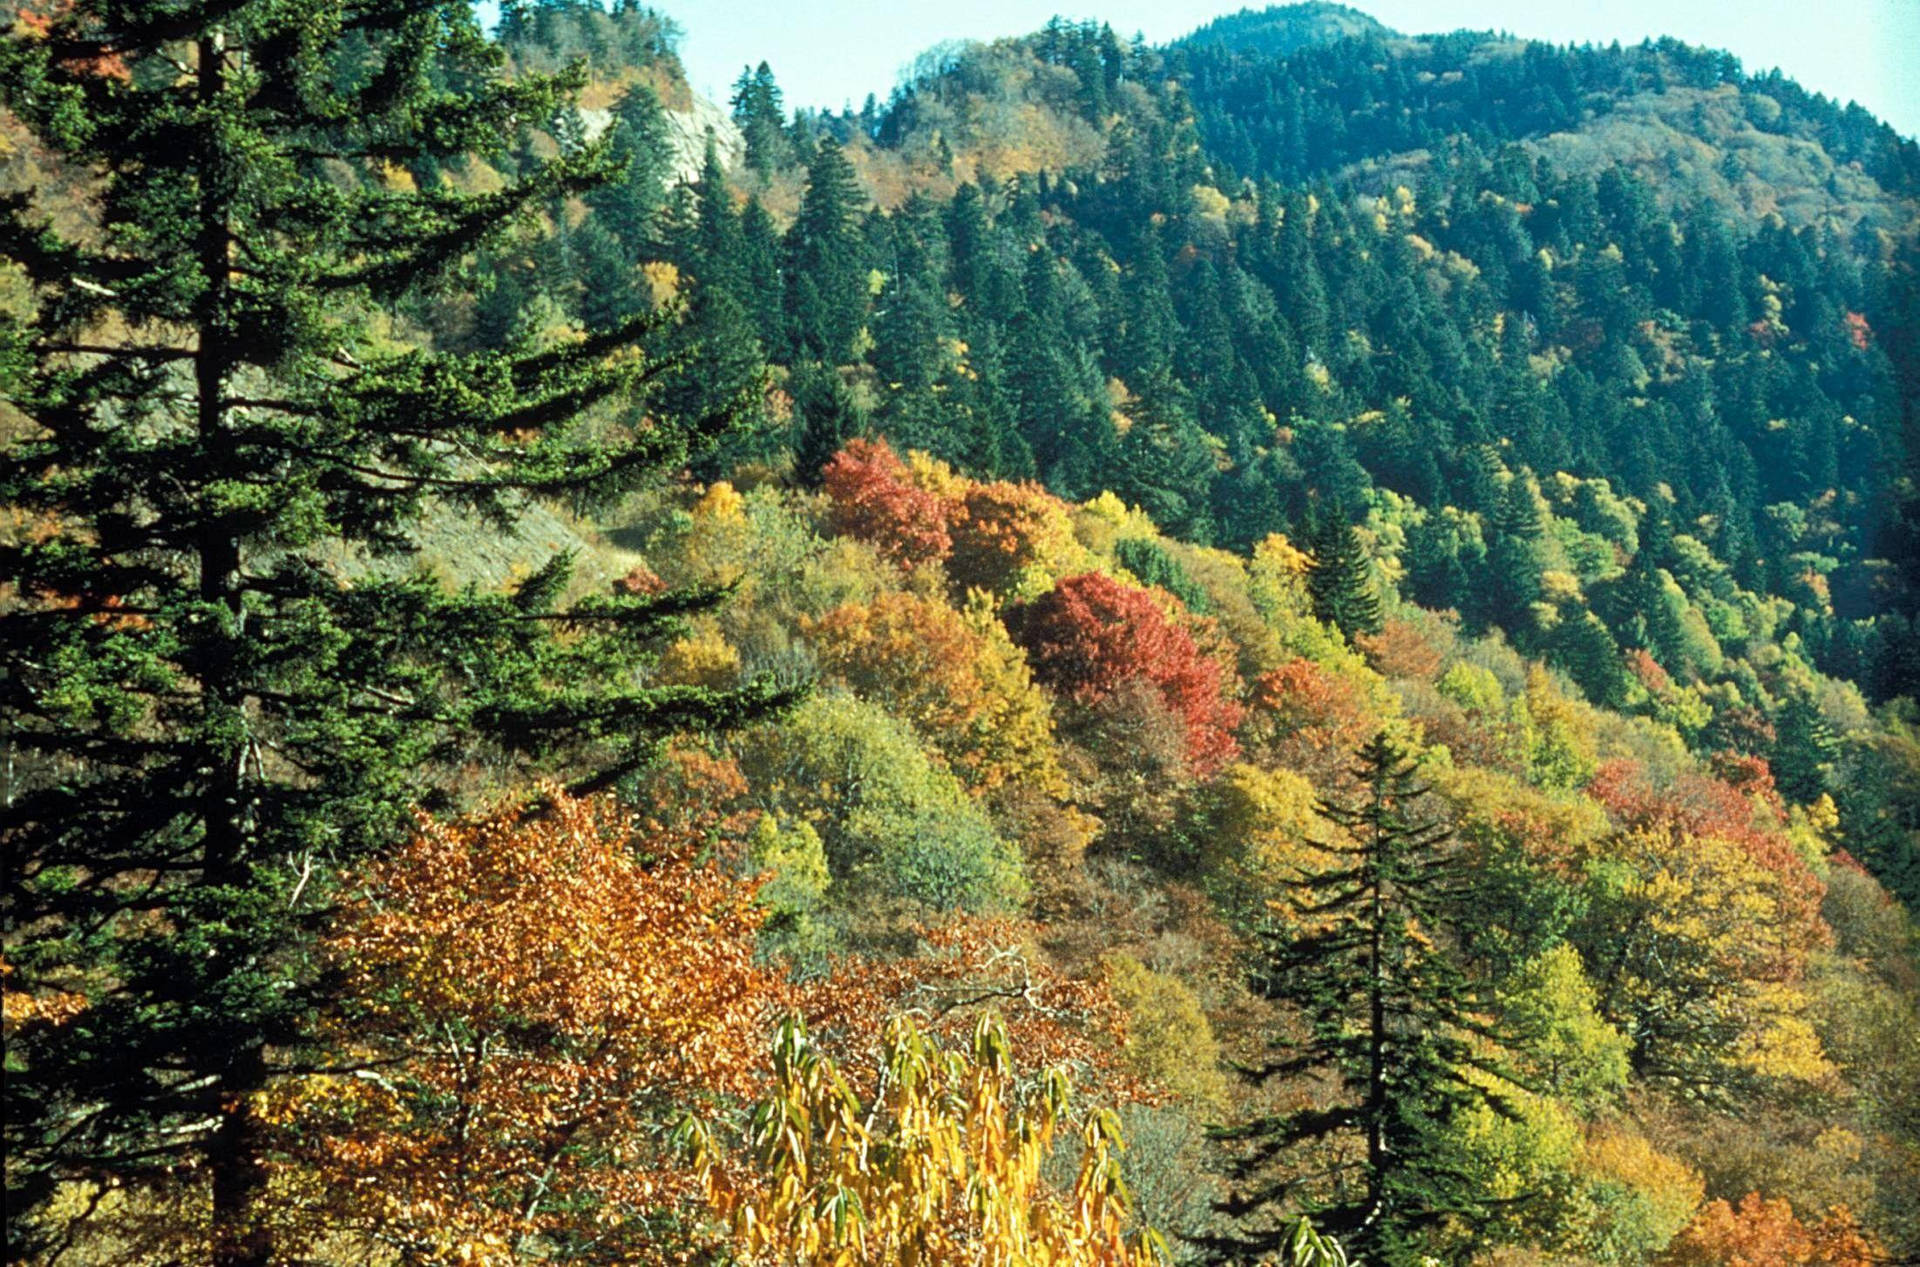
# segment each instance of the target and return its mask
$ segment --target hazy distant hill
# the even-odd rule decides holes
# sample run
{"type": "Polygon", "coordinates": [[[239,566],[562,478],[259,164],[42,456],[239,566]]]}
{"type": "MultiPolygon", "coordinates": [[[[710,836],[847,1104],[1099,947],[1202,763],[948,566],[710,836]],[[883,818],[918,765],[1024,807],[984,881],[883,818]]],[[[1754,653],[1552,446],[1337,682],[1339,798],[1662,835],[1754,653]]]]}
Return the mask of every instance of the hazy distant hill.
{"type": "Polygon", "coordinates": [[[1306,46],[1359,37],[1386,37],[1395,34],[1390,28],[1358,9],[1322,0],[1263,9],[1244,9],[1235,14],[1215,19],[1179,42],[1191,47],[1212,46],[1271,56],[1286,56],[1306,46]]]}

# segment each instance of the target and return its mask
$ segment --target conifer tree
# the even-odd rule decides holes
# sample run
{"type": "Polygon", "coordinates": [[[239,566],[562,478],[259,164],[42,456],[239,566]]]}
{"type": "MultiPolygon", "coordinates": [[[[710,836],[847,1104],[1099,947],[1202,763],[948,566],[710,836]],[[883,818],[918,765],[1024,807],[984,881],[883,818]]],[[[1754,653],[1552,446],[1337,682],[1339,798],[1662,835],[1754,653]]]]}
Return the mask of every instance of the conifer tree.
{"type": "Polygon", "coordinates": [[[632,87],[614,107],[607,138],[614,169],[611,179],[591,193],[588,200],[601,224],[620,241],[630,262],[639,259],[658,239],[656,220],[666,199],[671,170],[663,108],[653,90],[643,84],[632,87]]]}
{"type": "Polygon", "coordinates": [[[744,257],[741,222],[734,212],[718,147],[709,136],[699,178],[687,190],[693,204],[691,221],[685,228],[686,245],[679,256],[701,285],[740,293],[746,286],[743,270],[744,257]]]}
{"type": "Polygon", "coordinates": [[[1323,513],[1310,536],[1311,566],[1307,583],[1317,616],[1351,638],[1358,633],[1378,633],[1382,621],[1379,597],[1372,576],[1372,566],[1355,526],[1340,512],[1323,513]]]}
{"type": "Polygon", "coordinates": [[[795,418],[794,475],[805,487],[818,487],[823,469],[846,443],[865,432],[867,419],[836,369],[813,361],[795,366],[787,384],[795,418]]]}
{"type": "Polygon", "coordinates": [[[1283,1205],[1305,1210],[1321,1229],[1340,1235],[1360,1260],[1392,1266],[1420,1261],[1422,1232],[1451,1217],[1484,1222],[1491,1202],[1455,1154],[1443,1130],[1452,1116],[1473,1106],[1503,1104],[1497,1089],[1508,1076],[1499,1058],[1503,1043],[1448,943],[1449,926],[1469,893],[1463,862],[1449,849],[1450,829],[1419,810],[1427,791],[1408,752],[1384,731],[1361,748],[1353,774],[1362,791],[1353,803],[1321,803],[1317,811],[1343,834],[1324,846],[1332,861],[1294,882],[1289,920],[1267,930],[1255,985],[1269,997],[1295,1004],[1311,1028],[1300,1044],[1276,1041],[1276,1057],[1250,1073],[1257,1082],[1314,1075],[1329,1076],[1339,1089],[1333,1104],[1266,1116],[1214,1132],[1234,1150],[1229,1172],[1233,1187],[1219,1208],[1237,1221],[1237,1230],[1206,1242],[1231,1260],[1252,1261],[1281,1247],[1292,1226],[1280,1217],[1283,1205]]]}
{"type": "Polygon", "coordinates": [[[757,199],[750,199],[739,218],[741,256],[737,276],[744,291],[742,300],[752,318],[762,346],[771,352],[785,345],[785,279],[782,273],[782,249],[780,236],[772,218],[757,199]]]}
{"type": "Polygon", "coordinates": [[[1776,724],[1777,735],[1772,764],[1781,792],[1797,802],[1811,803],[1832,786],[1836,764],[1842,752],[1842,744],[1815,701],[1806,691],[1800,690],[1791,693],[1780,709],[1776,724]]]}
{"type": "Polygon", "coordinates": [[[328,876],[404,835],[410,806],[444,801],[456,771],[564,764],[580,791],[612,785],[646,763],[663,732],[756,714],[769,693],[645,688],[636,674],[656,636],[711,595],[566,598],[571,560],[563,553],[506,593],[448,586],[407,566],[411,528],[434,506],[504,524],[530,495],[606,493],[684,459],[733,423],[733,401],[695,419],[654,411],[644,429],[618,430],[669,365],[647,350],[664,320],[649,316],[551,346],[456,355],[395,347],[372,320],[541,208],[596,187],[613,165],[606,146],[585,146],[478,194],[393,175],[500,149],[565,106],[581,71],[507,81],[468,4],[365,0],[190,0],[162,7],[74,0],[35,38],[9,37],[0,49],[3,104],[72,169],[93,173],[86,232],[56,232],[22,194],[7,199],[0,250],[25,270],[35,309],[10,330],[4,394],[26,420],[0,460],[0,500],[38,525],[0,549],[13,594],[0,635],[0,687],[15,770],[5,820],[8,989],[78,994],[83,1018],[9,1044],[5,1111],[10,1215],[42,1206],[67,1177],[96,1175],[128,1188],[189,1172],[201,1177],[214,1263],[265,1264],[277,1256],[257,1199],[267,1181],[257,1096],[301,1047],[317,988],[301,949],[332,900],[328,876]]]}
{"type": "Polygon", "coordinates": [[[744,67],[734,85],[730,101],[734,121],[740,128],[746,144],[746,165],[761,176],[769,175],[786,157],[788,150],[785,131],[785,113],[782,94],[767,62],[762,61],[752,70],[744,67]]]}
{"type": "Polygon", "coordinates": [[[808,167],[808,185],[795,221],[787,235],[788,302],[792,344],[796,357],[840,364],[848,359],[866,313],[866,286],[857,216],[861,197],[852,169],[839,144],[830,137],[820,142],[808,167]]]}

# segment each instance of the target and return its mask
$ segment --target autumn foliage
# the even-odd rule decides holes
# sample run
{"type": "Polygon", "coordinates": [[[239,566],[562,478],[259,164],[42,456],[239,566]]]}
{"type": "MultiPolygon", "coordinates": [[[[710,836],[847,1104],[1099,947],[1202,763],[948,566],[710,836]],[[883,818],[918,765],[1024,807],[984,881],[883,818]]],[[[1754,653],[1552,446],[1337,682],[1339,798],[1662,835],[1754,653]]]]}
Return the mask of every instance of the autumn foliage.
{"type": "Polygon", "coordinates": [[[1073,530],[1063,503],[1036,484],[995,481],[968,485],[951,515],[953,546],[948,570],[957,588],[980,588],[997,596],[1013,591],[1027,571],[1066,558],[1073,546],[1073,530]]]}
{"type": "Polygon", "coordinates": [[[855,439],[823,468],[823,484],[830,500],[830,522],[838,532],[870,543],[907,571],[937,560],[945,562],[957,596],[977,588],[999,598],[1011,594],[1036,571],[1054,573],[1077,551],[1067,506],[1038,484],[972,480],[919,453],[904,462],[885,441],[855,439]]]}
{"type": "Polygon", "coordinates": [[[299,1079],[279,1094],[279,1107],[321,1193],[323,1226],[392,1244],[417,1261],[511,1255],[531,1242],[646,1245],[650,1215],[692,1194],[691,1178],[652,1142],[663,1115],[716,1094],[747,1096],[758,1091],[764,1036],[785,1001],[776,981],[754,965],[754,890],[714,866],[695,861],[688,840],[634,839],[632,820],[606,800],[573,800],[555,792],[541,813],[510,811],[467,825],[424,820],[409,846],[366,873],[362,898],[325,946],[353,1000],[342,1022],[366,1072],[299,1079]]]}
{"type": "Polygon", "coordinates": [[[1196,775],[1207,778],[1238,753],[1233,731],[1242,718],[1242,708],[1229,694],[1228,670],[1201,653],[1192,636],[1167,616],[1151,594],[1096,572],[1065,578],[1046,594],[1009,612],[1009,630],[1027,650],[1039,679],[1082,705],[1097,705],[1125,682],[1137,679],[1149,685],[1182,724],[1188,762],[1196,775]]]}
{"type": "Polygon", "coordinates": [[[1030,778],[1049,793],[1065,791],[1053,749],[1051,708],[1035,685],[1023,654],[989,612],[977,609],[962,613],[939,601],[904,593],[883,595],[869,604],[845,604],[806,626],[826,672],[913,723],[971,789],[988,792],[1013,780],[1030,778]]]}
{"type": "Polygon", "coordinates": [[[1768,1200],[1749,1192],[1736,1207],[1721,1199],[1707,1203],[1662,1259],[1663,1267],[1870,1267],[1888,1260],[1885,1252],[1843,1206],[1810,1225],[1797,1218],[1786,1198],[1768,1200]]]}
{"type": "Polygon", "coordinates": [[[1775,903],[1784,947],[1797,959],[1826,945],[1831,936],[1818,915],[1826,887],[1787,837],[1780,816],[1780,803],[1764,763],[1736,762],[1727,772],[1739,783],[1698,773],[1682,773],[1669,786],[1658,787],[1633,763],[1613,760],[1600,766],[1587,790],[1625,829],[1663,831],[1730,841],[1764,872],[1775,903]]]}
{"type": "Polygon", "coordinates": [[[943,557],[953,544],[948,527],[948,509],[939,495],[915,484],[908,468],[885,442],[854,439],[823,468],[824,487],[831,501],[830,519],[836,531],[871,543],[907,571],[943,557]]]}
{"type": "Polygon", "coordinates": [[[944,1051],[904,1017],[888,1024],[870,1080],[879,1090],[863,1096],[797,1024],[784,1025],[774,1046],[775,1091],[755,1109],[743,1171],[729,1166],[707,1131],[691,1119],[682,1133],[713,1208],[730,1228],[737,1261],[749,1264],[978,1264],[982,1267],[1150,1267],[1165,1247],[1153,1233],[1133,1234],[1126,1187],[1120,1178],[1118,1122],[1106,1111],[1087,1114],[1080,1128],[1080,1158],[1071,1183],[1057,1186],[1045,1173],[1057,1138],[1072,1126],[1068,1072],[1058,1066],[1021,1078],[1006,1031],[990,1015],[979,1020],[962,1051],[944,1051]]]}

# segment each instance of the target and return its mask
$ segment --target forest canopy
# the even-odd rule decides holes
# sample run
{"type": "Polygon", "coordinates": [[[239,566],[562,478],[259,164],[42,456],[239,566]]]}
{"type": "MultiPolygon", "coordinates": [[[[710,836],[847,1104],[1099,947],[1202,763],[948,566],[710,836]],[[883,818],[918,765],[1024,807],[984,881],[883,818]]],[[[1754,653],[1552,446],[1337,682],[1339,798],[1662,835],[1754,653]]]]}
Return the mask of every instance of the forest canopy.
{"type": "Polygon", "coordinates": [[[60,0],[15,12],[0,57],[0,698],[5,705],[5,1038],[9,1254],[31,1263],[524,1262],[1543,1264],[1864,1267],[1919,1253],[1920,904],[1920,148],[1864,112],[1679,41],[1569,48],[1481,34],[1403,35],[1334,3],[1241,12],[1161,47],[1065,18],[1018,38],[937,45],[890,94],[837,113],[787,109],[773,47],[714,103],[689,89],[672,20],[629,0],[518,0],[488,30],[465,3],[60,0]]]}

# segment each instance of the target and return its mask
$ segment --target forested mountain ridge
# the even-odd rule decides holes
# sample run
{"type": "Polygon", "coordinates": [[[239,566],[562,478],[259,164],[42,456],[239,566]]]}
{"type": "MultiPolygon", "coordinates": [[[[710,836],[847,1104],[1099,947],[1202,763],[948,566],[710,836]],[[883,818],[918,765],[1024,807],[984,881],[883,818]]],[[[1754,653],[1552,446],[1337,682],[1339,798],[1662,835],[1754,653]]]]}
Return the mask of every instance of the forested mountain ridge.
{"type": "Polygon", "coordinates": [[[954,1261],[1339,1263],[1300,1214],[1368,1262],[1868,1266],[1918,1248],[1920,768],[1914,148],[1871,119],[1683,45],[1564,50],[1483,35],[1401,36],[1337,4],[1241,13],[1160,49],[1082,23],[928,54],[889,99],[839,114],[788,113],[770,62],[744,69],[708,146],[665,18],[629,1],[509,3],[489,36],[464,5],[191,4],[162,28],[84,0],[20,19],[1,64],[13,144],[4,299],[7,802],[8,1231],[30,1261],[954,1261]],[[69,103],[206,139],[183,148],[93,131],[69,103]],[[226,251],[168,251],[241,223],[226,251]],[[217,346],[244,368],[195,377],[217,346]]]}

